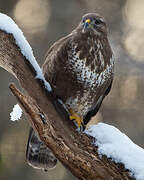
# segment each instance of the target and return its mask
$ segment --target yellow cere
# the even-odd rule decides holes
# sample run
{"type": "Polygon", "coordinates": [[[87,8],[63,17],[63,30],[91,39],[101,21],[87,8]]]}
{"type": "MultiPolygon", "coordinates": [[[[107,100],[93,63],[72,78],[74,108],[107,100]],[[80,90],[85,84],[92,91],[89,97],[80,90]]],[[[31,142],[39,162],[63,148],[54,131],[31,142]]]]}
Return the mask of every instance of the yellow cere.
{"type": "Polygon", "coordinates": [[[91,20],[89,19],[88,18],[85,22],[89,24],[90,24],[91,20]]]}

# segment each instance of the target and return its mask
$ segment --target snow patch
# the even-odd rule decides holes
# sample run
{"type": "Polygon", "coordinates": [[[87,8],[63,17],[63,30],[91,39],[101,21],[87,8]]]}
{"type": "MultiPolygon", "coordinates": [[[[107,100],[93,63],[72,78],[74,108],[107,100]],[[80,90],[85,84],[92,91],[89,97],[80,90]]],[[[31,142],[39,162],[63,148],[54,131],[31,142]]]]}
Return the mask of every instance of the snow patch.
{"type": "Polygon", "coordinates": [[[40,67],[37,62],[33,54],[33,52],[31,47],[24,36],[23,33],[15,22],[8,16],[4,14],[0,13],[0,29],[8,33],[8,34],[12,34],[14,36],[17,46],[20,48],[21,52],[31,64],[34,68],[36,72],[36,78],[39,79],[43,80],[44,84],[48,91],[50,91],[52,90],[50,85],[45,79],[42,72],[40,67]]]}
{"type": "Polygon", "coordinates": [[[144,180],[144,149],[143,149],[137,145],[132,142],[129,137],[126,136],[126,135],[116,128],[110,125],[102,123],[98,123],[97,125],[93,125],[88,128],[85,132],[87,134],[94,137],[97,140],[93,143],[97,146],[98,146],[98,151],[99,155],[105,155],[109,158],[110,158],[117,163],[122,163],[124,164],[126,169],[129,169],[132,175],[138,180],[144,180]]]}
{"type": "Polygon", "coordinates": [[[15,105],[14,106],[13,110],[10,114],[10,117],[11,121],[15,121],[20,119],[22,115],[22,110],[18,104],[17,104],[15,105]]]}

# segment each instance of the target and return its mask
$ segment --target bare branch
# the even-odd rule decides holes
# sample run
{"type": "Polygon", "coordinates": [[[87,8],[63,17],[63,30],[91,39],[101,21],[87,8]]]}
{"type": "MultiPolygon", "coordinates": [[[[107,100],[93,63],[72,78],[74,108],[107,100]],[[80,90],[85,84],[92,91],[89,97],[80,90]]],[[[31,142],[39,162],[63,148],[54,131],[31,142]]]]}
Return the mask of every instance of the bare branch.
{"type": "Polygon", "coordinates": [[[99,158],[96,147],[92,145],[92,138],[87,136],[86,134],[77,132],[72,122],[68,118],[67,112],[65,110],[55,99],[54,95],[46,90],[41,81],[36,79],[35,76],[36,75],[35,71],[27,59],[22,55],[20,50],[15,43],[13,36],[2,31],[0,31],[0,66],[15,76],[18,80],[20,84],[27,94],[26,96],[21,93],[13,84],[9,85],[12,92],[17,99],[29,121],[31,125],[37,133],[42,141],[50,148],[55,155],[63,164],[66,167],[78,178],[84,180],[95,180],[100,179],[104,180],[117,179],[135,179],[130,177],[127,170],[125,170],[123,165],[116,164],[106,157],[99,158]]]}

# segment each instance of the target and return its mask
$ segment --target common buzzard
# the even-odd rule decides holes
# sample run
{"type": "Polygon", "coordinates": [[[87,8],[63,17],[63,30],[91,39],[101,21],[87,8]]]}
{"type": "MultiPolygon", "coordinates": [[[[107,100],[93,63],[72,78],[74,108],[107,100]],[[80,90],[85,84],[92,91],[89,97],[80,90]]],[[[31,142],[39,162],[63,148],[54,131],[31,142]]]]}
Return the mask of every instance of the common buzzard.
{"type": "MultiPolygon", "coordinates": [[[[93,13],[90,13],[83,16],[81,21],[77,27],[70,34],[63,38],[57,41],[48,51],[46,55],[44,64],[43,64],[42,68],[45,78],[51,85],[54,92],[58,99],[62,101],[65,105],[69,112],[71,120],[74,120],[78,128],[84,129],[87,123],[88,123],[92,116],[96,115],[101,105],[104,98],[110,91],[112,85],[114,68],[114,61],[112,52],[107,36],[107,27],[104,18],[97,14],[93,13]]],[[[47,169],[56,165],[56,159],[50,151],[36,136],[33,130],[31,128],[29,140],[27,148],[27,159],[29,163],[36,167],[40,168],[47,169]]]]}

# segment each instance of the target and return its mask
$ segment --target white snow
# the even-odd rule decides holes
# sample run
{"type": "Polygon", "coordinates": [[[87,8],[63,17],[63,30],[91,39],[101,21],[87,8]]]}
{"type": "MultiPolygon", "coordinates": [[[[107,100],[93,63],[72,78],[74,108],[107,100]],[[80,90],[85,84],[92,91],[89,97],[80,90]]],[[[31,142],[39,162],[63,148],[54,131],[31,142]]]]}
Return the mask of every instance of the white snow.
{"type": "Polygon", "coordinates": [[[0,29],[8,33],[13,35],[15,39],[16,43],[20,49],[21,51],[21,52],[31,64],[34,68],[35,70],[37,75],[36,78],[43,80],[46,88],[47,88],[48,91],[50,91],[52,90],[50,85],[45,79],[42,72],[40,67],[37,62],[33,54],[32,48],[31,47],[24,36],[23,33],[15,22],[8,16],[4,14],[0,13],[0,29]]]}
{"type": "Polygon", "coordinates": [[[97,125],[93,125],[88,128],[85,132],[87,134],[94,137],[96,139],[94,143],[97,147],[98,145],[98,151],[99,155],[105,155],[109,158],[110,158],[117,163],[123,163],[126,169],[129,169],[132,175],[138,180],[144,180],[144,149],[133,143],[126,135],[116,128],[110,125],[102,123],[98,123],[97,125]]]}
{"type": "Polygon", "coordinates": [[[14,106],[13,110],[10,114],[10,117],[11,121],[15,121],[20,119],[22,115],[22,110],[18,104],[17,104],[15,105],[14,106]]]}

